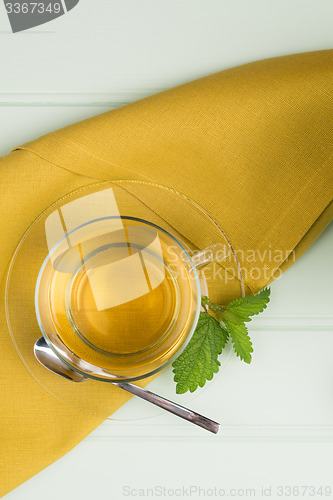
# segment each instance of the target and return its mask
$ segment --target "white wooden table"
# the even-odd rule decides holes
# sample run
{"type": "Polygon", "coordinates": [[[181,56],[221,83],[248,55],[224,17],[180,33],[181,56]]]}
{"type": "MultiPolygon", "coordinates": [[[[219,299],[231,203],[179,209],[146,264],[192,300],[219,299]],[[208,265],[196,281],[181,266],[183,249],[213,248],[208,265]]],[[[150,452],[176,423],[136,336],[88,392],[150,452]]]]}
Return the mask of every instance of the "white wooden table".
{"type": "MultiPolygon", "coordinates": [[[[272,301],[266,313],[252,322],[251,331],[256,350],[254,361],[249,367],[232,357],[219,374],[191,403],[192,408],[222,422],[221,434],[213,436],[167,414],[152,417],[142,402],[133,399],[115,416],[122,417],[124,413],[149,417],[131,421],[107,421],[70,453],[7,496],[8,500],[49,500],[77,498],[84,500],[97,497],[117,499],[140,495],[139,487],[149,497],[148,488],[160,487],[165,497],[190,494],[190,498],[201,498],[214,487],[218,496],[252,496],[277,496],[281,491],[276,487],[325,486],[332,483],[333,414],[331,353],[333,349],[332,266],[333,226],[331,225],[304,256],[272,286],[272,301]],[[262,487],[273,489],[263,494],[262,487]]],[[[200,76],[249,61],[283,54],[332,48],[333,4],[331,0],[279,0],[234,0],[141,0],[81,0],[78,6],[65,16],[33,30],[12,35],[2,3],[0,7],[0,154],[5,154],[13,147],[47,132],[149,94],[200,76]]]]}

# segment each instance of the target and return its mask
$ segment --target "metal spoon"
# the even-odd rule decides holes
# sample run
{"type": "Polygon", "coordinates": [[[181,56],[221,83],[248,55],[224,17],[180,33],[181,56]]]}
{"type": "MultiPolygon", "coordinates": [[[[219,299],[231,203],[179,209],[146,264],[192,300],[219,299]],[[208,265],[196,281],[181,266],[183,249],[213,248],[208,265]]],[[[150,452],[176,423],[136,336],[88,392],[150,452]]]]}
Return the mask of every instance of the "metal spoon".
{"type": "MultiPolygon", "coordinates": [[[[219,424],[212,420],[169,400],[131,383],[123,382],[110,382],[113,384],[145,400],[201,427],[215,434],[219,431],[219,424]]],[[[82,382],[88,380],[89,378],[80,373],[73,370],[57,356],[53,350],[48,346],[44,338],[40,337],[36,342],[34,346],[34,353],[38,361],[45,367],[54,373],[74,382],[82,382]]]]}

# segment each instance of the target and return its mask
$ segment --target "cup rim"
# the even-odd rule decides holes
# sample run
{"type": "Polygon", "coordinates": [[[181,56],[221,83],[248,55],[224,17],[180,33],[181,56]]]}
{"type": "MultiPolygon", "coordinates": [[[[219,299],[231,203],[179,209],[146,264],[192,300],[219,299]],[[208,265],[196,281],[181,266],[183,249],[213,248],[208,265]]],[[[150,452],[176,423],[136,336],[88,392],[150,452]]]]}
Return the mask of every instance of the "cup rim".
{"type": "Polygon", "coordinates": [[[95,380],[107,382],[117,382],[124,381],[128,382],[141,380],[147,378],[160,372],[172,364],[175,359],[183,352],[192,337],[198,322],[201,308],[201,288],[200,281],[197,270],[190,255],[181,242],[165,229],[154,223],[138,217],[117,215],[118,216],[107,216],[93,219],[78,226],[65,234],[52,248],[43,262],[37,277],[35,289],[35,311],[39,327],[44,338],[48,345],[59,358],[63,362],[73,370],[85,376],[95,380]],[[195,279],[197,298],[196,310],[193,322],[190,330],[185,341],[179,349],[175,352],[173,356],[160,366],[142,375],[132,377],[122,376],[114,376],[105,369],[84,360],[79,356],[73,353],[78,359],[83,361],[90,369],[103,370],[105,373],[105,377],[81,370],[65,359],[50,340],[45,332],[40,315],[38,302],[40,283],[45,268],[53,252],[72,234],[82,228],[91,224],[98,222],[113,219],[128,220],[142,223],[152,227],[160,231],[173,240],[176,245],[181,249],[190,265],[195,279]]]}

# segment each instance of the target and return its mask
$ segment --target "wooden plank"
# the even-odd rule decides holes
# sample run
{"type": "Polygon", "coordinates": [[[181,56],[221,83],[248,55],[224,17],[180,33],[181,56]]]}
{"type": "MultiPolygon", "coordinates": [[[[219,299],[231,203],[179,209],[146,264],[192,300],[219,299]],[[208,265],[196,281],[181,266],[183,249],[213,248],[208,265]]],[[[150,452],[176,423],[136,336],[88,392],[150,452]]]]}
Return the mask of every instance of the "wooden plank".
{"type": "Polygon", "coordinates": [[[332,27],[333,3],[329,0],[301,0],[270,2],[268,7],[267,0],[238,0],[231,2],[216,0],[139,0],[99,0],[95,2],[82,0],[72,11],[47,24],[24,32],[13,34],[2,4],[0,14],[0,46],[1,76],[0,89],[5,92],[19,92],[107,93],[116,90],[138,90],[145,93],[169,87],[220,70],[255,60],[286,54],[330,48],[332,44],[332,27]]]}

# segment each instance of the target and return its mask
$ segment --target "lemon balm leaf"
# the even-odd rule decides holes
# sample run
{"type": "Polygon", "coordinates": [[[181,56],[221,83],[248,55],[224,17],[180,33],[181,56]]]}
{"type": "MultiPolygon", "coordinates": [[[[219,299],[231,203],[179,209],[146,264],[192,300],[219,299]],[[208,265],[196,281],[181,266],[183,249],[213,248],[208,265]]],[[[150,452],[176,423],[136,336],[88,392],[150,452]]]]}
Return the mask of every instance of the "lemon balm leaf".
{"type": "Polygon", "coordinates": [[[196,329],[186,347],[179,357],[172,363],[175,383],[176,381],[176,393],[182,394],[188,391],[193,392],[199,387],[203,387],[207,380],[211,380],[215,374],[219,371],[220,364],[218,357],[228,340],[229,336],[226,330],[216,319],[206,312],[201,312],[196,329]]]}
{"type": "Polygon", "coordinates": [[[229,320],[230,322],[238,324],[241,322],[247,322],[251,321],[251,317],[260,313],[263,312],[270,300],[270,288],[264,288],[257,294],[235,299],[228,304],[225,310],[222,314],[223,319],[229,320]],[[228,319],[228,314],[232,315],[233,319],[231,316],[228,319]]]}
{"type": "Polygon", "coordinates": [[[252,343],[250,338],[245,324],[243,323],[237,324],[224,320],[224,322],[231,339],[235,353],[240,357],[240,359],[247,363],[251,363],[253,350],[252,343]]]}
{"type": "Polygon", "coordinates": [[[265,310],[270,299],[270,288],[265,288],[255,295],[235,299],[226,306],[212,303],[207,296],[202,297],[202,306],[206,311],[200,315],[196,329],[189,343],[183,352],[173,363],[174,380],[176,384],[176,391],[179,395],[188,391],[193,392],[199,387],[203,387],[207,380],[211,380],[219,370],[220,364],[218,358],[229,339],[230,339],[236,354],[240,359],[249,364],[252,360],[253,346],[245,322],[251,321],[251,317],[260,313],[265,310]],[[209,309],[213,313],[215,317],[211,316],[209,309]]]}

